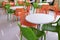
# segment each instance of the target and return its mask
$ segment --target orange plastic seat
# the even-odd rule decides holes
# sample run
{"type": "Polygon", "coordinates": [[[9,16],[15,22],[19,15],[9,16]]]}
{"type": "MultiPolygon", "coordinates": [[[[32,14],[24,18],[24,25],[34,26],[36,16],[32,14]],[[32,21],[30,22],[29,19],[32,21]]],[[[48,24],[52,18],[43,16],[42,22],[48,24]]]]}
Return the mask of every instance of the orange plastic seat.
{"type": "Polygon", "coordinates": [[[42,7],[41,8],[37,8],[36,11],[38,13],[43,13],[48,14],[49,10],[49,5],[42,5],[42,7]]]}
{"type": "Polygon", "coordinates": [[[54,4],[53,6],[49,6],[51,7],[49,8],[55,12],[55,19],[58,14],[59,14],[58,10],[59,12],[58,5],[59,4],[54,4]]]}
{"type": "Polygon", "coordinates": [[[36,13],[44,13],[44,10],[40,9],[42,8],[37,8],[36,11],[36,13]]]}
{"type": "Polygon", "coordinates": [[[3,0],[2,5],[3,7],[8,3],[4,1],[3,0]]]}
{"type": "Polygon", "coordinates": [[[10,4],[11,6],[15,6],[15,3],[11,1],[10,4]]]}
{"type": "Polygon", "coordinates": [[[45,11],[46,14],[48,14],[50,6],[49,8],[49,5],[42,5],[42,10],[45,11]]]}
{"type": "Polygon", "coordinates": [[[21,12],[24,12],[26,10],[23,8],[17,8],[15,11],[15,15],[18,16],[20,16],[21,12]]]}
{"type": "Polygon", "coordinates": [[[28,13],[30,11],[30,7],[32,6],[27,6],[26,10],[27,10],[28,13]]]}
{"type": "Polygon", "coordinates": [[[21,10],[20,12],[20,9],[16,9],[17,16],[21,17],[20,18],[20,24],[23,25],[30,27],[36,27],[36,24],[31,23],[25,20],[25,18],[28,14],[27,10],[22,9],[24,10],[23,11],[21,10]]]}
{"type": "Polygon", "coordinates": [[[2,4],[2,6],[4,10],[3,14],[7,13],[6,12],[5,6],[8,2],[3,1],[2,4]]]}
{"type": "Polygon", "coordinates": [[[40,12],[47,14],[48,14],[49,10],[53,10],[55,13],[54,12],[54,17],[55,19],[58,13],[58,5],[56,4],[52,6],[48,5],[42,5],[42,7],[38,9],[37,8],[37,13],[42,13],[40,12]],[[39,11],[38,12],[38,10],[39,10],[39,11]]]}
{"type": "Polygon", "coordinates": [[[57,16],[59,10],[58,9],[58,4],[54,4],[54,5],[49,8],[53,10],[54,10],[57,16]]]}
{"type": "Polygon", "coordinates": [[[20,17],[20,21],[21,25],[24,25],[30,27],[35,27],[35,29],[37,25],[29,22],[28,21],[27,22],[25,18],[27,15],[27,13],[22,12],[20,17]]]}
{"type": "Polygon", "coordinates": [[[21,4],[24,5],[24,1],[19,1],[17,2],[20,6],[21,4]]]}

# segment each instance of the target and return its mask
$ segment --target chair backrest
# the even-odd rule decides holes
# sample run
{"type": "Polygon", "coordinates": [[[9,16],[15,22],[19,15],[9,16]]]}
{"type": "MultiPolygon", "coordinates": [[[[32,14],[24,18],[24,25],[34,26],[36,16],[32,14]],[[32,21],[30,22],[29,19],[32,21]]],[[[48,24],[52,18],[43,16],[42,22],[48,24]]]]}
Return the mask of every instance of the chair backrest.
{"type": "Polygon", "coordinates": [[[23,25],[31,27],[36,27],[36,24],[31,23],[27,21],[25,20],[27,19],[25,19],[28,14],[29,13],[25,10],[21,11],[19,10],[16,11],[18,12],[16,12],[19,17],[20,15],[20,21],[21,25],[23,25]]]}
{"type": "Polygon", "coordinates": [[[30,10],[31,6],[27,6],[26,10],[28,11],[26,12],[30,12],[30,10]]]}
{"type": "Polygon", "coordinates": [[[20,5],[24,5],[24,1],[18,1],[16,2],[20,5]]]}
{"type": "Polygon", "coordinates": [[[36,11],[36,13],[44,13],[44,10],[40,9],[42,8],[37,8],[36,11]]]}
{"type": "Polygon", "coordinates": [[[39,11],[39,13],[43,13],[48,14],[49,10],[49,5],[43,5],[35,11],[38,13],[39,11]]]}
{"type": "Polygon", "coordinates": [[[28,14],[29,13],[22,12],[21,16],[20,17],[20,23],[23,25],[31,27],[36,27],[36,24],[31,23],[27,21],[25,20],[27,19],[25,19],[28,14]]]}
{"type": "Polygon", "coordinates": [[[15,11],[15,15],[18,16],[20,16],[21,13],[24,12],[24,8],[17,8],[15,11]]]}

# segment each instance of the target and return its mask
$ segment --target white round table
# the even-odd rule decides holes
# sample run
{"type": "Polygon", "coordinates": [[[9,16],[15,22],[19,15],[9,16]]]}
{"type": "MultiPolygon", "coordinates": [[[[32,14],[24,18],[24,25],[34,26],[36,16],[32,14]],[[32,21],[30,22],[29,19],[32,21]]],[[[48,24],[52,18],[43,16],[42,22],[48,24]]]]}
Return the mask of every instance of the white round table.
{"type": "Polygon", "coordinates": [[[46,24],[50,23],[54,21],[54,16],[53,15],[45,14],[41,14],[43,13],[39,14],[31,14],[27,16],[26,15],[26,20],[29,22],[36,24],[38,24],[37,28],[41,30],[42,30],[42,24],[46,24]]]}
{"type": "MultiPolygon", "coordinates": [[[[37,29],[42,30],[42,24],[45,24],[50,23],[54,21],[54,16],[47,14],[31,14],[27,16],[26,15],[26,20],[29,22],[36,24],[38,24],[37,29]]],[[[41,40],[43,39],[41,36],[41,40]]]]}
{"type": "Polygon", "coordinates": [[[49,5],[49,3],[38,3],[38,5],[49,5]]]}
{"type": "Polygon", "coordinates": [[[27,16],[26,15],[26,20],[29,22],[37,24],[43,24],[50,23],[54,21],[54,16],[47,14],[31,14],[27,16]]]}
{"type": "Polygon", "coordinates": [[[24,6],[12,6],[14,7],[10,7],[10,9],[15,10],[18,8],[24,8],[24,6]]]}

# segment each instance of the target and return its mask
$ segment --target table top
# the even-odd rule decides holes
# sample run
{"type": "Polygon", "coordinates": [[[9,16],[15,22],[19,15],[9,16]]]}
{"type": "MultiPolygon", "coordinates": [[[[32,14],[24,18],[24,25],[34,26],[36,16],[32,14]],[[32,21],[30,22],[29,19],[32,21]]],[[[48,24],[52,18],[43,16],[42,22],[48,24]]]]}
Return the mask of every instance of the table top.
{"type": "Polygon", "coordinates": [[[49,5],[49,3],[38,3],[38,5],[49,5]]]}
{"type": "Polygon", "coordinates": [[[24,6],[12,6],[14,7],[10,7],[10,9],[15,10],[17,9],[15,8],[24,8],[24,6]]]}
{"type": "Polygon", "coordinates": [[[47,14],[31,14],[27,16],[26,15],[26,20],[29,22],[37,24],[45,24],[50,23],[54,21],[54,16],[47,14]]]}

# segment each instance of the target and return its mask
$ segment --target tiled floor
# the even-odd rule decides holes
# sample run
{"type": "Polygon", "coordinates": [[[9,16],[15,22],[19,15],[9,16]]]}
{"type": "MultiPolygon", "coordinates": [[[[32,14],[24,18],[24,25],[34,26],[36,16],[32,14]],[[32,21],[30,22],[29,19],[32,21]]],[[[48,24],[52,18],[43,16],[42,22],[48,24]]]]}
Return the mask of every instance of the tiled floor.
{"type": "MultiPolygon", "coordinates": [[[[17,22],[11,22],[7,21],[7,15],[2,13],[5,11],[1,9],[0,10],[0,40],[19,40],[20,37],[18,36],[20,36],[19,31],[19,27],[17,26],[17,22]]],[[[58,40],[58,38],[57,33],[48,32],[47,35],[47,40],[58,40]]],[[[23,40],[25,40],[24,37],[23,40]]]]}

